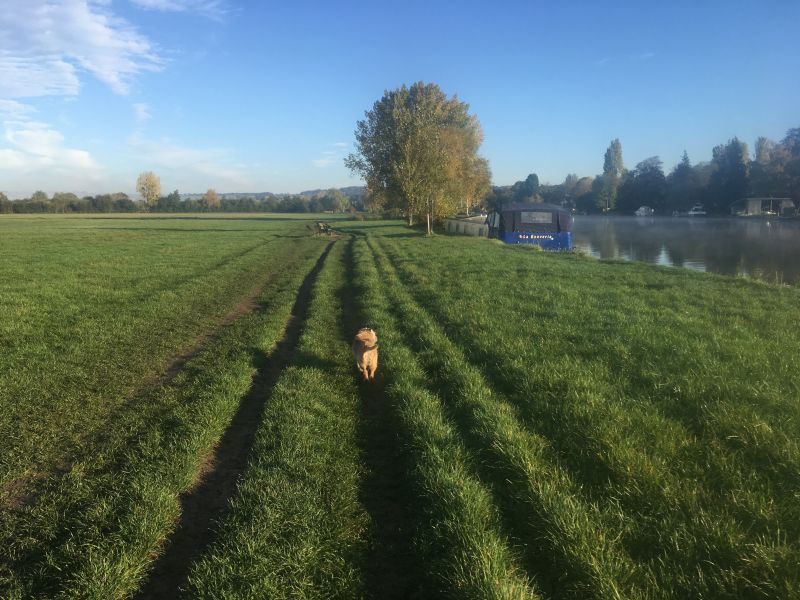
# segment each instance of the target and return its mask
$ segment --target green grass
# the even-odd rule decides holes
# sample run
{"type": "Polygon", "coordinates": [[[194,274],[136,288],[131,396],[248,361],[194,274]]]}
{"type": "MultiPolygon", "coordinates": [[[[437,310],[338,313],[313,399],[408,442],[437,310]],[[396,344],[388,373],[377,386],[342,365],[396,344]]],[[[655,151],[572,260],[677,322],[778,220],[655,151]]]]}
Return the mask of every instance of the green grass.
{"type": "Polygon", "coordinates": [[[178,352],[192,350],[199,338],[214,329],[243,296],[258,289],[294,250],[292,236],[305,236],[303,226],[267,222],[196,219],[62,218],[0,219],[0,253],[5,258],[0,277],[0,429],[0,502],[7,500],[9,490],[17,493],[27,480],[65,468],[76,448],[92,444],[93,436],[106,436],[114,413],[121,410],[160,376],[178,352]]]}
{"type": "MultiPolygon", "coordinates": [[[[387,231],[375,241],[386,250],[407,288],[493,389],[506,395],[529,431],[549,440],[553,465],[561,465],[583,489],[583,502],[598,505],[606,531],[638,566],[637,587],[655,596],[770,597],[796,595],[798,578],[797,423],[798,370],[792,367],[798,349],[797,290],[642,265],[604,264],[571,256],[556,256],[493,245],[482,240],[446,239],[399,238],[387,231]]],[[[466,368],[459,363],[430,368],[445,373],[445,387],[457,395],[457,375],[466,368]]],[[[412,331],[426,315],[405,317],[412,331]]],[[[554,539],[566,539],[559,527],[548,527],[554,539]]],[[[599,561],[603,544],[591,553],[599,561]]],[[[544,516],[557,514],[555,504],[544,516]]],[[[446,341],[432,342],[439,350],[446,341]]]]}
{"type": "MultiPolygon", "coordinates": [[[[210,530],[211,541],[183,584],[185,597],[224,598],[257,597],[329,598],[392,597],[541,598],[800,598],[800,289],[687,271],[545,253],[471,238],[421,235],[396,223],[341,221],[336,226],[351,237],[335,242],[313,286],[299,341],[271,390],[234,497],[210,530]],[[367,324],[378,329],[381,362],[377,384],[359,385],[349,348],[351,328],[367,324]]],[[[302,217],[163,218],[152,215],[114,218],[49,217],[0,219],[0,435],[0,542],[6,550],[0,565],[0,596],[126,598],[142,584],[180,517],[179,494],[193,486],[204,459],[228,428],[257,371],[270,365],[301,285],[330,239],[311,237],[302,217]],[[254,293],[255,306],[227,318],[254,293]]]]}
{"type": "MultiPolygon", "coordinates": [[[[248,264],[239,293],[249,294],[255,284],[265,286],[255,300],[260,307],[217,331],[173,379],[149,389],[115,411],[106,411],[105,420],[94,417],[98,408],[74,415],[69,405],[51,406],[50,436],[58,439],[60,423],[83,419],[84,426],[105,427],[101,435],[94,436],[86,447],[74,449],[64,470],[38,480],[22,506],[2,513],[0,538],[7,551],[0,573],[0,587],[8,597],[126,597],[139,583],[159,546],[164,543],[179,513],[178,494],[192,484],[201,461],[225,430],[257,367],[257,355],[267,355],[281,335],[300,284],[322,248],[322,242],[303,235],[262,265],[248,264]]],[[[205,293],[225,293],[222,276],[205,293]]],[[[138,339],[140,354],[147,355],[150,336],[138,339]]],[[[113,399],[115,381],[108,381],[105,393],[113,399]]],[[[216,301],[212,298],[185,298],[188,303],[216,301]]],[[[73,252],[81,257],[80,241],[74,241],[73,252]]],[[[253,238],[257,241],[265,232],[255,230],[253,238]]],[[[198,325],[180,324],[196,330],[198,325]]],[[[147,255],[148,245],[139,251],[147,255]]]]}
{"type": "Polygon", "coordinates": [[[499,528],[499,516],[488,489],[476,476],[474,462],[444,411],[440,400],[426,385],[425,372],[397,330],[398,324],[393,315],[370,251],[363,240],[358,240],[356,252],[356,274],[361,288],[358,302],[365,319],[377,328],[382,351],[381,360],[389,382],[387,393],[405,431],[404,443],[408,450],[412,483],[420,500],[416,523],[416,544],[429,571],[430,587],[442,595],[464,598],[528,598],[537,596],[535,589],[518,564],[517,554],[499,528]]]}
{"type": "Polygon", "coordinates": [[[216,527],[216,541],[194,568],[186,598],[336,598],[359,597],[364,585],[360,564],[364,561],[365,539],[369,518],[358,498],[362,471],[356,438],[359,397],[348,345],[340,336],[341,309],[336,296],[344,275],[342,262],[343,243],[336,244],[329,255],[313,289],[313,298],[296,353],[276,384],[257,433],[250,462],[226,517],[216,527]]]}

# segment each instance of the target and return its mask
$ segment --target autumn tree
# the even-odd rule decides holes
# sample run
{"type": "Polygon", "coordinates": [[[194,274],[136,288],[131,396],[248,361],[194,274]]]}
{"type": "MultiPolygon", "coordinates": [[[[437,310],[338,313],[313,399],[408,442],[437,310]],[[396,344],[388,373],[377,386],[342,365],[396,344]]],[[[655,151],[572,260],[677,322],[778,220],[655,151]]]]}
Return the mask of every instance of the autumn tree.
{"type": "Polygon", "coordinates": [[[469,113],[467,104],[446,96],[436,84],[417,83],[387,92],[365,114],[365,119],[356,123],[356,151],[346,158],[345,163],[353,172],[361,175],[367,183],[368,205],[373,209],[393,209],[401,211],[412,225],[415,216],[426,219],[428,234],[432,229],[432,221],[455,211],[459,203],[472,202],[488,188],[489,174],[488,163],[476,155],[483,138],[477,118],[469,113]]]}
{"type": "Polygon", "coordinates": [[[479,205],[484,198],[491,192],[491,172],[488,161],[485,157],[475,156],[470,160],[463,162],[465,167],[461,176],[461,180],[463,187],[461,196],[463,200],[464,208],[464,212],[468,215],[473,207],[479,205]]]}
{"type": "Polygon", "coordinates": [[[146,208],[150,209],[155,206],[161,194],[161,185],[160,178],[151,171],[141,172],[137,180],[136,189],[141,196],[145,204],[146,208]]]}
{"type": "Polygon", "coordinates": [[[209,188],[203,197],[203,201],[206,208],[210,210],[215,210],[219,209],[220,205],[220,199],[217,193],[214,188],[209,188]]]}

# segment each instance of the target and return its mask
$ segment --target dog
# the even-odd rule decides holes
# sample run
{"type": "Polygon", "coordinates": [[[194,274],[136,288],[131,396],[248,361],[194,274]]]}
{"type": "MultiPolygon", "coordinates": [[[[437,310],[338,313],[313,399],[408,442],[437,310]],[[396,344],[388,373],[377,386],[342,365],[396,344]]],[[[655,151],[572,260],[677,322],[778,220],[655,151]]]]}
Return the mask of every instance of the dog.
{"type": "Polygon", "coordinates": [[[352,351],[356,361],[357,366],[363,377],[363,381],[373,381],[378,367],[378,340],[376,332],[372,329],[366,327],[359,330],[355,336],[352,345],[352,351]]]}

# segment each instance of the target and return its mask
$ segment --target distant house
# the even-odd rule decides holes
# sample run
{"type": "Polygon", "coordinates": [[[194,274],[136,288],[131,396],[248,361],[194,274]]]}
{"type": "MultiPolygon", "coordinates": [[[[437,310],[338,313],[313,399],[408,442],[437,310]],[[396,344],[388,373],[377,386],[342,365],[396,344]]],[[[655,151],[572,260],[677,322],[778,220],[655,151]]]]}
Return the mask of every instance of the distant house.
{"type": "Polygon", "coordinates": [[[737,216],[756,216],[771,215],[794,216],[796,212],[793,201],[789,198],[755,197],[751,197],[735,203],[731,204],[731,214],[737,216]]]}

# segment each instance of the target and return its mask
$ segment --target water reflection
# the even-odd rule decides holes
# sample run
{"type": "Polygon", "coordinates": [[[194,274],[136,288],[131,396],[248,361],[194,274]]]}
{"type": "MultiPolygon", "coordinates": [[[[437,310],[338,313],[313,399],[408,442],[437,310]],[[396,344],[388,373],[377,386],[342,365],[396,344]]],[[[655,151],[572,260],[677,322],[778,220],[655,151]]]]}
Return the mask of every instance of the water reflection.
{"type": "Polygon", "coordinates": [[[785,221],[777,219],[716,218],[654,218],[577,216],[573,230],[573,244],[593,256],[601,258],[616,258],[682,267],[730,275],[742,275],[776,282],[800,284],[800,221],[785,221]]]}

